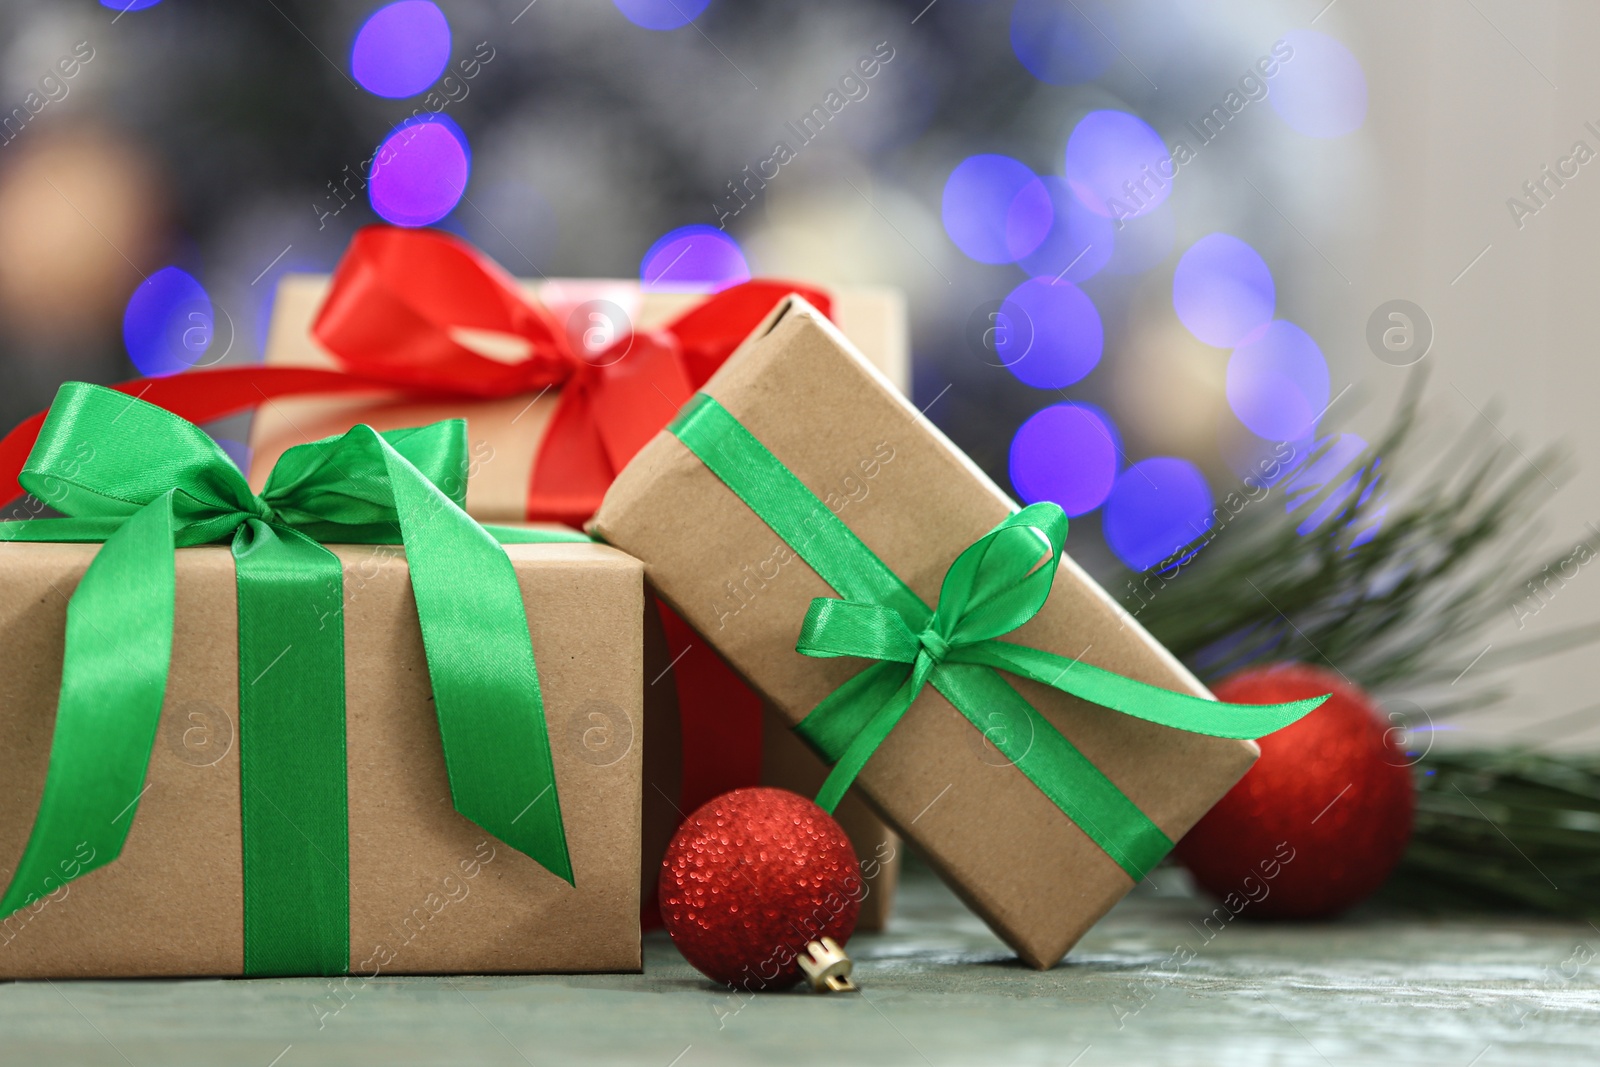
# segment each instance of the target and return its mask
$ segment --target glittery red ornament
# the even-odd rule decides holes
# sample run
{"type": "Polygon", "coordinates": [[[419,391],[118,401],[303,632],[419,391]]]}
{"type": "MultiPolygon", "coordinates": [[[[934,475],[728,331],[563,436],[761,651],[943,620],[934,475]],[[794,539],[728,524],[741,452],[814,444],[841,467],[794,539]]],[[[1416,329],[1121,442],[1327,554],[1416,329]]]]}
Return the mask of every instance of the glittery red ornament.
{"type": "Polygon", "coordinates": [[[1399,731],[1381,716],[1365,693],[1328,670],[1295,663],[1240,671],[1213,687],[1219,700],[1240,703],[1278,703],[1331,692],[1331,698],[1300,721],[1259,740],[1261,757],[1241,780],[1179,843],[1175,852],[1200,885],[1223,901],[1229,913],[1261,918],[1320,918],[1340,913],[1377,890],[1400,860],[1410,837],[1416,796],[1409,760],[1399,744],[1399,731]]]}
{"type": "Polygon", "coordinates": [[[827,934],[843,945],[854,930],[864,886],[850,841],[837,822],[809,799],[781,789],[759,787],[734,790],[705,804],[686,819],[670,844],[662,866],[658,893],[663,924],[688,962],[717,982],[754,991],[786,989],[802,976],[796,959],[808,942],[827,934]]]}

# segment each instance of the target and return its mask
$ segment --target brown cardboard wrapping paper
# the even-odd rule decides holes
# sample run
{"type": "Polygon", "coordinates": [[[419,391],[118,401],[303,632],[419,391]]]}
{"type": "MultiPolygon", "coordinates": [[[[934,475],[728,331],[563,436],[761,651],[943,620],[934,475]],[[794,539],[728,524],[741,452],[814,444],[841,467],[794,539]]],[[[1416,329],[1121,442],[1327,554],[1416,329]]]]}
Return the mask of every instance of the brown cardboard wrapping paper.
{"type": "MultiPolygon", "coordinates": [[[[457,814],[452,807],[415,608],[403,555],[395,547],[334,546],[344,565],[352,972],[367,974],[635,971],[641,967],[638,918],[643,592],[640,563],[611,548],[587,544],[507,545],[528,609],[576,886],[571,886],[457,814]]],[[[145,788],[122,856],[0,923],[0,978],[239,975],[243,965],[235,568],[227,548],[203,547],[178,551],[175,629],[170,681],[145,788]]],[[[0,680],[0,878],[9,878],[24,847],[44,782],[61,667],[66,602],[96,551],[96,545],[0,544],[0,638],[9,658],[0,680]]]]}
{"type": "MultiPolygon", "coordinates": [[[[944,574],[957,555],[1014,509],[1007,497],[852,349],[842,335],[804,302],[793,298],[767,321],[706,387],[929,604],[935,603],[944,574]]],[[[1030,965],[1049,968],[1133,885],[1129,877],[995,749],[931,687],[919,698],[858,778],[858,787],[887,822],[912,842],[966,902],[1030,965]]],[[[793,649],[808,604],[834,592],[797,557],[768,579],[753,573],[779,549],[777,536],[672,435],[662,432],[619,474],[592,526],[599,536],[645,561],[650,583],[793,723],[862,667],[862,661],[804,657],[793,649]]],[[[1169,835],[1176,840],[1243,774],[1258,753],[1254,744],[1176,731],[1110,712],[1030,682],[1006,678],[1169,835]]],[[[1203,695],[1207,690],[1067,557],[1041,613],[1009,638],[1160,686],[1203,695]]]]}
{"type": "MultiPolygon", "coordinates": [[[[482,522],[521,522],[534,460],[558,401],[558,390],[536,397],[522,395],[467,403],[424,403],[358,396],[279,399],[262,405],[251,428],[251,485],[259,489],[282,452],[291,446],[335,435],[362,421],[382,430],[424,425],[450,417],[467,416],[471,459],[465,510],[482,522]]],[[[886,288],[844,287],[834,295],[834,312],[842,329],[892,379],[906,389],[909,373],[903,302],[898,292],[886,288]]],[[[328,276],[289,274],[278,283],[264,360],[271,366],[337,367],[334,357],[311,336],[311,328],[329,286],[328,276]]],[[[561,318],[561,309],[591,297],[609,299],[630,312],[638,329],[660,326],[704,298],[702,294],[640,292],[637,281],[551,280],[521,283],[530,298],[544,300],[561,318]]]]}

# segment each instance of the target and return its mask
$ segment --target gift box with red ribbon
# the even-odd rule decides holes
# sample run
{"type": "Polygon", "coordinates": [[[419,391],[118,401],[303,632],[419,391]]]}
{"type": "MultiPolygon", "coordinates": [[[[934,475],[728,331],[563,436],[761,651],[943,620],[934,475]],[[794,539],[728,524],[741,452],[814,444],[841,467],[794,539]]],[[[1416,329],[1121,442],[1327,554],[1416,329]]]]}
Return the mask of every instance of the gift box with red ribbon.
{"type": "MultiPolygon", "coordinates": [[[[250,482],[258,490],[284,451],[367,424],[381,431],[464,417],[470,444],[458,471],[442,474],[446,493],[465,491],[467,512],[480,521],[587,522],[616,474],[677,412],[785,296],[797,292],[833,319],[902,391],[909,378],[903,300],[893,289],[818,286],[759,278],[714,292],[661,291],[623,280],[516,280],[471,246],[443,232],[376,226],[359,231],[332,276],[288,275],[279,283],[264,365],[226,366],[120,383],[116,388],[200,424],[252,410],[250,482]]],[[[647,663],[643,731],[647,735],[643,871],[646,923],[653,919],[655,871],[672,832],[687,813],[728,789],[763,783],[810,793],[826,774],[815,756],[783,735],[759,698],[673,611],[660,607],[661,632],[646,635],[657,656],[647,663]]],[[[897,868],[898,841],[853,794],[837,813],[871,875],[859,926],[879,929],[888,914],[897,868]]],[[[16,478],[44,420],[41,412],[0,440],[0,497],[20,493],[16,478]]]]}

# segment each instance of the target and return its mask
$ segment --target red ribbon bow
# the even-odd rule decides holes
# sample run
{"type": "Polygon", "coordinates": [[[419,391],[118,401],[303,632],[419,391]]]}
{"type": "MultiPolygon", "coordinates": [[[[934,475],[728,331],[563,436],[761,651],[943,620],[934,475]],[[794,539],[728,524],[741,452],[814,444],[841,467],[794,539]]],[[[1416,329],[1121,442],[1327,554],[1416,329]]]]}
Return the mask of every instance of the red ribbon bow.
{"type": "MultiPolygon", "coordinates": [[[[495,398],[561,388],[558,405],[534,463],[526,517],[580,525],[591,516],[617,472],[657,433],[784,296],[797,292],[827,314],[828,296],[808,286],[758,279],[716,293],[661,329],[625,333],[595,359],[577,351],[547,309],[525,300],[511,276],[471,247],[444,232],[375,226],[358,231],[337,269],[312,333],[339,361],[341,369],[252,366],[217,368],[131,381],[112,386],[203,424],[284,396],[379,392],[432,400],[495,398]],[[461,339],[481,331],[510,336],[524,345],[523,357],[509,362],[483,356],[461,339]]],[[[9,501],[21,493],[16,479],[43,423],[43,411],[20,424],[0,442],[0,494],[9,501]]]]}

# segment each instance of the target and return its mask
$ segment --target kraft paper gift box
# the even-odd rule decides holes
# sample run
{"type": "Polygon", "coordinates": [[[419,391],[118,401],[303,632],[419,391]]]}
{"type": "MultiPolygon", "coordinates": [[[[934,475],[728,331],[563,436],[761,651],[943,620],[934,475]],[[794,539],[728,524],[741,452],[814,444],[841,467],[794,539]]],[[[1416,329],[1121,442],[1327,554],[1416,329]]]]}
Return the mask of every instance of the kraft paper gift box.
{"type": "MultiPolygon", "coordinates": [[[[572,884],[456,811],[407,557],[401,545],[330,545],[343,576],[320,618],[342,617],[344,689],[343,757],[348,813],[348,954],[321,972],[357,975],[638,971],[641,965],[638,917],[641,765],[642,624],[646,606],[641,563],[612,548],[585,542],[503,544],[524,611],[537,670],[572,884]]],[[[241,787],[241,758],[251,760],[249,722],[240,722],[241,691],[255,683],[241,674],[238,566],[225,545],[177,548],[170,668],[142,792],[133,787],[120,820],[131,820],[120,856],[63,884],[100,857],[89,841],[65,856],[19,910],[0,921],[0,979],[283,974],[247,968],[242,800],[294,787],[247,772],[256,789],[241,787]]],[[[112,549],[93,544],[21,543],[11,522],[0,528],[0,642],[8,652],[0,679],[0,887],[13,881],[44,791],[62,682],[67,605],[96,555],[112,549]]],[[[287,648],[280,670],[301,668],[287,648]]],[[[450,574],[467,565],[453,554],[450,574]]]]}
{"type": "MultiPolygon", "coordinates": [[[[792,296],[702,388],[811,492],[810,521],[828,509],[926,604],[934,606],[951,563],[1017,507],[807,303],[792,296]]],[[[868,802],[1029,965],[1050,967],[1134,885],[1135,879],[1018,768],[943,695],[925,687],[854,780],[868,802]]],[[[697,406],[694,401],[617,476],[590,528],[598,538],[644,560],[651,585],[795,726],[868,661],[801,655],[795,648],[814,598],[840,596],[806,562],[805,549],[768,524],[739,495],[673,432],[697,406]]],[[[1005,673],[1001,678],[1043,716],[1038,731],[1057,730],[1163,834],[1157,848],[1170,847],[1248,768],[1259,753],[1254,743],[1173,729],[1099,707],[1034,682],[1005,673]]],[[[1201,708],[1218,708],[1200,682],[1064,555],[1041,611],[1005,639],[1074,659],[1161,689],[1198,697],[1201,708]]],[[[997,729],[1036,729],[1007,718],[997,729]]]]}
{"type": "MultiPolygon", "coordinates": [[[[523,395],[499,399],[441,402],[342,397],[281,398],[259,407],[251,429],[252,483],[259,485],[285,448],[340,432],[361,421],[381,429],[422,424],[449,417],[467,418],[472,461],[467,471],[467,511],[485,523],[523,520],[530,474],[559,397],[553,391],[536,399],[523,395]]],[[[653,898],[659,864],[673,831],[695,801],[683,795],[682,740],[676,721],[678,699],[661,673],[673,656],[668,652],[665,659],[647,661],[647,679],[661,679],[647,691],[645,732],[652,738],[646,751],[643,885],[647,902],[653,898]]],[[[910,366],[903,297],[887,287],[843,286],[830,289],[834,320],[864,355],[903,391],[909,390],[910,366]]],[[[705,298],[705,292],[643,290],[638,282],[620,279],[519,280],[524,296],[542,303],[563,320],[588,301],[607,300],[641,330],[661,326],[705,298]]],[[[338,364],[313,335],[312,326],[331,285],[328,275],[288,274],[279,281],[265,352],[267,366],[332,368],[338,364]]],[[[900,843],[854,794],[845,803],[839,817],[861,858],[878,858],[858,920],[862,930],[882,929],[891,911],[900,843]]],[[[810,750],[770,728],[771,711],[759,764],[761,783],[812,793],[826,771],[810,750]]],[[[707,801],[704,789],[690,789],[693,795],[707,801]]]]}
{"type": "MultiPolygon", "coordinates": [[[[443,418],[467,417],[472,463],[468,470],[467,511],[482,522],[514,522],[526,519],[526,499],[534,462],[560,395],[553,390],[535,399],[530,394],[490,400],[436,402],[396,401],[359,397],[280,398],[258,409],[250,434],[252,484],[259,485],[285,448],[340,433],[356,423],[366,423],[380,430],[427,424],[443,418]]],[[[836,322],[867,357],[904,390],[909,388],[910,369],[903,299],[897,291],[883,287],[847,286],[830,290],[836,322]]],[[[664,324],[705,298],[705,292],[642,291],[638,281],[598,279],[554,279],[545,281],[519,280],[524,295],[549,307],[563,323],[573,311],[589,301],[604,300],[621,309],[636,329],[647,330],[664,324]]],[[[288,274],[280,279],[272,312],[264,359],[268,366],[334,368],[338,362],[312,335],[312,326],[331,284],[328,275],[288,274]]]]}

